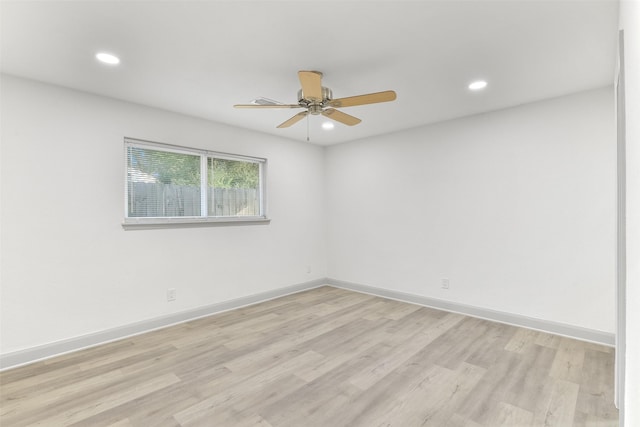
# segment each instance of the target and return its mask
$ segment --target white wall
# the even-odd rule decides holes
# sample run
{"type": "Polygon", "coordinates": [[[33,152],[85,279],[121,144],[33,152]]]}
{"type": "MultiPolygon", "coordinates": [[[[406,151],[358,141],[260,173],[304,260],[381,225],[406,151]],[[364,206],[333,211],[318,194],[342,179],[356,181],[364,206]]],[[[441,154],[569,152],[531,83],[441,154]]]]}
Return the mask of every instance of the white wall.
{"type": "Polygon", "coordinates": [[[612,333],[614,329],[615,251],[615,178],[616,156],[613,88],[605,88],[588,92],[331,147],[326,152],[326,176],[328,235],[328,274],[332,278],[567,324],[612,333]],[[450,290],[441,290],[440,280],[450,278],[450,290]]]}
{"type": "Polygon", "coordinates": [[[640,101],[640,3],[636,1],[620,1],[620,28],[625,31],[626,135],[626,192],[627,266],[626,277],[627,281],[626,294],[627,299],[626,318],[626,353],[625,398],[625,426],[640,426],[640,267],[640,101]]]}
{"type": "Polygon", "coordinates": [[[323,221],[323,148],[221,125],[168,112],[11,77],[2,76],[2,220],[2,300],[1,311],[2,353],[7,353],[265,291],[326,277],[324,230],[319,226],[323,221]],[[268,158],[268,212],[273,221],[266,225],[124,231],[121,225],[123,218],[124,161],[123,140],[124,136],[268,158]],[[166,303],[166,289],[177,288],[177,302],[166,303]],[[311,265],[312,273],[307,275],[306,265],[311,265]]]}

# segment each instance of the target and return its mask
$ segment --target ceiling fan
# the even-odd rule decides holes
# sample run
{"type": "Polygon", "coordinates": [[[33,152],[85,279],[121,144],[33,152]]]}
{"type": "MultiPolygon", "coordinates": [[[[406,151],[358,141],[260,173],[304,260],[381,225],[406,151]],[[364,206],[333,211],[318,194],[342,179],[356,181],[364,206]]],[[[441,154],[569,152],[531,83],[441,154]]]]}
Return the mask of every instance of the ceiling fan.
{"type": "Polygon", "coordinates": [[[321,115],[349,126],[357,125],[362,120],[338,110],[336,108],[348,107],[369,104],[392,101],[396,99],[396,93],[392,91],[386,91],[343,98],[333,99],[332,91],[322,85],[322,73],[318,71],[299,71],[298,76],[302,87],[298,92],[298,104],[283,104],[269,100],[265,102],[246,104],[235,104],[234,108],[302,108],[306,109],[277,126],[277,128],[285,128],[291,126],[309,115],[321,115]]]}

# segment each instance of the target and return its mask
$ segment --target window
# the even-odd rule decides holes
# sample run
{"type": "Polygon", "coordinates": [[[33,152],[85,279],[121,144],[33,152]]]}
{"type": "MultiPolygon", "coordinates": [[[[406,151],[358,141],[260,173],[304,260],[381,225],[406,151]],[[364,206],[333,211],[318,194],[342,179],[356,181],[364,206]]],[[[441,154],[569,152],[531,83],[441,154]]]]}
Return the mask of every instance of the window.
{"type": "Polygon", "coordinates": [[[131,225],[239,221],[257,221],[266,220],[264,191],[265,159],[219,153],[130,139],[125,139],[126,160],[125,225],[131,225]]]}

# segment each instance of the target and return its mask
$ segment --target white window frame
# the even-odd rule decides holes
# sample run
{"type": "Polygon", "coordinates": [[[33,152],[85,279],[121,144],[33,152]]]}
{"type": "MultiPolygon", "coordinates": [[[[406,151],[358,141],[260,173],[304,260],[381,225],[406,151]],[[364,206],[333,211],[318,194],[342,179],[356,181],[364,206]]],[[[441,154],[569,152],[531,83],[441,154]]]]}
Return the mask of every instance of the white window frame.
{"type": "Polygon", "coordinates": [[[206,226],[232,224],[248,224],[267,223],[271,220],[267,217],[266,208],[266,177],[267,159],[206,150],[125,137],[124,142],[124,189],[124,220],[122,224],[124,229],[147,228],[165,228],[185,226],[206,226]],[[201,216],[167,217],[129,217],[128,206],[129,191],[128,178],[128,147],[134,147],[183,154],[200,155],[201,185],[201,216]],[[208,202],[207,198],[208,174],[207,162],[209,158],[250,162],[259,164],[259,215],[251,216],[208,216],[208,202]]]}

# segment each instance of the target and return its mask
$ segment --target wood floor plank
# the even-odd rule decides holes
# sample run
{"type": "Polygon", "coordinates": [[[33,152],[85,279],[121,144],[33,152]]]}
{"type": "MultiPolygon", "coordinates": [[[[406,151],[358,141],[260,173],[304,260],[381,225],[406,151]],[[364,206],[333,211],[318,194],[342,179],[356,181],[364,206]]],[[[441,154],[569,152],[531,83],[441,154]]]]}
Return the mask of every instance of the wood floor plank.
{"type": "Polygon", "coordinates": [[[518,329],[512,326],[500,323],[491,322],[487,321],[483,321],[487,331],[482,335],[480,340],[476,342],[475,348],[470,349],[468,357],[465,360],[465,362],[486,368],[493,366],[503,353],[505,345],[509,342],[518,329]]]}
{"type": "Polygon", "coordinates": [[[294,374],[306,381],[310,382],[318,378],[353,359],[354,355],[365,354],[375,346],[383,342],[385,337],[383,334],[361,334],[351,339],[341,343],[343,345],[322,349],[323,358],[319,362],[297,372],[294,374]]]}
{"type": "Polygon", "coordinates": [[[134,425],[129,421],[130,420],[126,418],[121,420],[120,420],[108,425],[107,427],[131,427],[134,425]]]}
{"type": "Polygon", "coordinates": [[[101,393],[99,398],[92,397],[83,399],[78,397],[74,402],[68,402],[65,406],[58,403],[52,406],[43,403],[45,411],[41,411],[47,416],[44,420],[38,419],[42,416],[39,412],[33,412],[31,417],[24,419],[21,414],[14,418],[10,417],[3,419],[3,424],[6,420],[7,425],[19,425],[26,420],[26,425],[59,426],[70,425],[116,406],[179,382],[179,378],[172,374],[167,374],[142,381],[133,386],[122,387],[105,393],[101,393]]]}
{"type": "Polygon", "coordinates": [[[584,363],[576,407],[577,410],[597,419],[610,420],[615,420],[618,416],[618,411],[608,403],[613,401],[614,362],[613,355],[596,350],[585,350],[584,363]]]}
{"type": "Polygon", "coordinates": [[[489,426],[493,425],[498,426],[511,426],[524,427],[531,426],[533,423],[534,414],[531,412],[513,405],[504,402],[500,402],[495,412],[489,417],[487,422],[485,425],[489,426]]]}
{"type": "Polygon", "coordinates": [[[550,375],[555,378],[580,383],[585,355],[585,346],[575,340],[564,338],[560,341],[556,354],[556,357],[551,368],[550,375]]]}
{"type": "Polygon", "coordinates": [[[22,394],[18,397],[9,398],[10,400],[4,402],[0,411],[0,416],[5,417],[9,419],[13,416],[23,413],[35,411],[44,407],[54,407],[60,402],[68,400],[77,393],[77,389],[92,390],[109,385],[122,379],[123,375],[119,370],[115,370],[99,375],[90,377],[86,379],[65,385],[65,386],[47,390],[39,393],[33,391],[29,394],[22,394]]]}
{"type": "Polygon", "coordinates": [[[504,348],[505,350],[520,353],[526,353],[536,341],[538,337],[537,331],[521,328],[519,328],[516,333],[504,348]]]}
{"type": "Polygon", "coordinates": [[[448,426],[453,427],[546,426],[617,426],[618,413],[613,404],[613,350],[607,347],[332,287],[321,287],[46,360],[0,373],[0,424],[4,426],[145,427],[250,427],[294,427],[448,426]]]}
{"type": "Polygon", "coordinates": [[[308,351],[281,363],[276,364],[269,368],[253,375],[243,375],[241,380],[234,384],[230,384],[224,387],[219,387],[219,381],[212,382],[208,391],[209,397],[194,405],[175,414],[175,418],[183,425],[198,423],[200,419],[215,415],[220,415],[225,412],[224,406],[232,405],[240,400],[249,399],[256,390],[269,388],[272,383],[277,381],[284,377],[289,378],[293,372],[300,368],[316,362],[321,356],[312,351],[308,351]]]}
{"type": "Polygon", "coordinates": [[[360,372],[352,376],[348,381],[364,390],[365,390],[380,379],[399,366],[405,361],[453,327],[464,319],[464,316],[452,313],[435,322],[431,327],[412,334],[397,334],[386,341],[393,346],[393,349],[385,358],[376,360],[360,372]]]}
{"type": "Polygon", "coordinates": [[[376,423],[379,427],[388,426],[442,426],[451,418],[464,399],[485,373],[485,369],[473,365],[463,364],[458,371],[453,371],[448,375],[442,377],[440,383],[428,382],[421,382],[418,386],[399,395],[396,400],[397,404],[376,423]]]}
{"type": "Polygon", "coordinates": [[[542,332],[538,330],[535,340],[535,344],[551,348],[556,349],[558,348],[563,337],[542,332]]]}
{"type": "Polygon", "coordinates": [[[482,427],[482,425],[477,423],[462,416],[458,414],[454,414],[446,423],[444,426],[447,427],[482,427]]]}
{"type": "Polygon", "coordinates": [[[551,396],[547,404],[547,410],[536,412],[537,418],[537,424],[552,427],[558,427],[571,425],[575,417],[575,411],[579,388],[578,384],[562,380],[556,380],[553,384],[551,396]]]}
{"type": "MultiPolygon", "coordinates": [[[[332,370],[311,381],[299,390],[280,402],[275,403],[263,409],[260,413],[268,421],[275,426],[296,425],[288,423],[293,419],[309,418],[312,413],[322,417],[321,420],[329,425],[333,425],[336,423],[327,421],[326,417],[330,416],[325,412],[319,413],[317,409],[336,394],[345,394],[357,388],[348,382],[349,374],[353,372],[359,372],[365,367],[370,365],[372,360],[379,360],[390,352],[394,348],[386,343],[381,343],[371,347],[349,359],[332,370]]],[[[349,415],[353,415],[357,411],[347,411],[343,408],[340,412],[340,419],[337,425],[348,425],[349,415]]]]}
{"type": "Polygon", "coordinates": [[[440,337],[431,345],[439,349],[433,349],[431,353],[438,364],[455,370],[487,341],[491,340],[488,322],[475,318],[465,318],[449,331],[440,337]]]}

